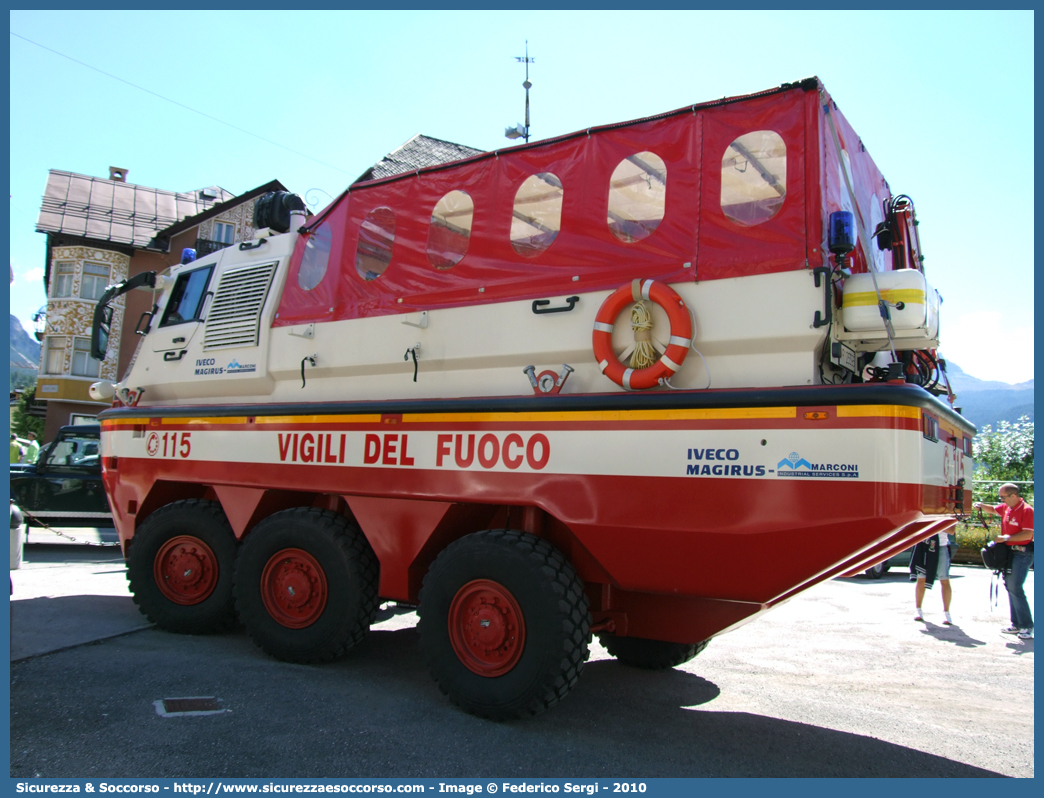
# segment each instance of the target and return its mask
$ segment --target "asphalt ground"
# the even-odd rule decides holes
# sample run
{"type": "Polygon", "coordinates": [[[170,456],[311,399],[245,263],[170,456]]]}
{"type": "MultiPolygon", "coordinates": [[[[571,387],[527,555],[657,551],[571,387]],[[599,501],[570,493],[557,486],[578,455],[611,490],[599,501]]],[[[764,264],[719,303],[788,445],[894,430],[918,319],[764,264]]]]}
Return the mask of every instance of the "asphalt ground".
{"type": "MultiPolygon", "coordinates": [[[[652,673],[620,665],[596,641],[580,682],[563,702],[534,720],[500,723],[479,720],[454,708],[431,680],[417,652],[416,614],[393,606],[384,609],[369,636],[340,662],[319,666],[292,665],[268,658],[243,631],[199,637],[173,635],[148,626],[128,596],[118,549],[30,542],[21,569],[12,572],[11,777],[62,777],[623,777],[1033,777],[1033,642],[999,634],[1008,621],[1006,595],[995,610],[989,603],[990,574],[980,567],[952,566],[954,627],[942,627],[939,587],[927,594],[925,624],[912,621],[913,588],[905,573],[890,573],[877,582],[861,578],[834,580],[814,588],[750,624],[714,640],[703,654],[678,669],[652,673]],[[162,718],[154,702],[173,697],[214,697],[222,713],[162,718]]],[[[1033,571],[1026,588],[1032,598],[1033,571]]]]}

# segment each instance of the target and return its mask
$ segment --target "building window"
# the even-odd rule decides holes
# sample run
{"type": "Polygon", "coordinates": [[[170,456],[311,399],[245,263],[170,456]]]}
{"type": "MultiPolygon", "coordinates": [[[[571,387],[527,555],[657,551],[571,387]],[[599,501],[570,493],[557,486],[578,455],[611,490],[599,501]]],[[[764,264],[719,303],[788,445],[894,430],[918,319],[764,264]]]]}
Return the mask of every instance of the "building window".
{"type": "Polygon", "coordinates": [[[46,350],[44,362],[44,370],[46,374],[52,374],[59,375],[64,373],[64,361],[66,345],[66,338],[61,336],[49,336],[46,340],[46,350]]]}
{"type": "Polygon", "coordinates": [[[80,292],[80,297],[89,300],[96,300],[100,298],[108,285],[109,277],[109,269],[106,265],[91,263],[83,263],[83,275],[80,292]]]}
{"type": "Polygon", "coordinates": [[[761,130],[745,134],[733,141],[726,150],[722,160],[721,205],[724,215],[740,226],[753,226],[767,221],[776,215],[784,204],[786,193],[786,148],[782,138],[775,131],[761,130]]]}
{"type": "Polygon", "coordinates": [[[396,221],[393,211],[386,207],[379,207],[368,213],[360,228],[356,256],[356,266],[358,274],[366,281],[376,280],[386,270],[392,258],[395,237],[396,221]]]}
{"type": "Polygon", "coordinates": [[[93,359],[90,355],[90,339],[77,337],[74,340],[71,374],[74,376],[98,378],[100,371],[100,361],[93,359]]]}
{"type": "Polygon", "coordinates": [[[541,173],[528,177],[520,186],[515,196],[510,234],[512,248],[523,257],[534,257],[547,249],[554,242],[561,228],[561,217],[564,191],[560,179],[552,173],[541,173]]]}
{"type": "Polygon", "coordinates": [[[224,244],[229,245],[233,243],[235,231],[234,225],[228,223],[216,222],[214,232],[214,240],[224,244]]]}
{"type": "Polygon", "coordinates": [[[76,268],[76,264],[71,262],[59,262],[57,265],[53,288],[52,297],[57,298],[68,297],[72,296],[73,282],[76,268]]]}
{"type": "Polygon", "coordinates": [[[619,240],[630,243],[646,238],[654,232],[664,217],[667,173],[664,161],[657,155],[647,150],[625,158],[619,163],[611,176],[608,202],[607,223],[614,236],[619,240]]]}
{"type": "Polygon", "coordinates": [[[428,261],[437,269],[446,270],[451,268],[462,260],[467,251],[473,222],[474,206],[472,199],[465,191],[455,190],[443,196],[435,206],[430,220],[427,250],[428,261]]]}

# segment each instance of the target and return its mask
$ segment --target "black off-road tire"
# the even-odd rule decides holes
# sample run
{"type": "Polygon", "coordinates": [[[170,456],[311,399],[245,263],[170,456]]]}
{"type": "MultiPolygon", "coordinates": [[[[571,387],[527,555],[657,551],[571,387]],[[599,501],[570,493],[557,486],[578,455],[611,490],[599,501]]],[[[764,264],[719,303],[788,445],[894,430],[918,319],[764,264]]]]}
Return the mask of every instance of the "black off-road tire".
{"type": "Polygon", "coordinates": [[[129,549],[127,576],[133,599],[143,613],[160,628],[179,633],[202,634],[226,631],[236,625],[233,594],[234,568],[238,544],[221,506],[217,502],[191,499],[174,502],[160,508],[146,518],[136,531],[129,549]],[[184,573],[189,571],[193,562],[202,564],[203,578],[211,588],[205,598],[193,595],[191,578],[175,588],[169,581],[171,558],[177,556],[189,564],[184,573]],[[165,584],[162,588],[156,581],[164,577],[165,584]],[[184,542],[180,547],[173,544],[179,539],[184,542]]]}
{"type": "Polygon", "coordinates": [[[378,595],[379,564],[374,552],[359,528],[339,514],[314,508],[301,507],[279,512],[263,520],[247,536],[241,548],[236,568],[236,605],[241,619],[254,642],[269,655],[288,662],[311,663],[331,661],[341,657],[367,634],[379,606],[378,595]],[[300,608],[299,617],[278,616],[282,591],[293,589],[277,577],[284,563],[289,570],[294,562],[306,570],[313,585],[326,584],[321,590],[316,587],[316,602],[310,616],[307,607],[300,608]],[[300,624],[288,627],[287,622],[300,624]]]}
{"type": "MultiPolygon", "coordinates": [[[[418,612],[421,651],[436,682],[453,703],[472,714],[495,721],[536,715],[562,700],[578,680],[588,656],[591,637],[589,604],[583,584],[570,563],[544,539],[518,531],[502,529],[478,532],[456,541],[439,554],[423,581],[418,612]],[[495,675],[480,673],[467,666],[451,638],[450,610],[477,580],[515,602],[523,621],[524,640],[505,666],[511,669],[495,675]]],[[[460,629],[473,628],[458,622],[460,629]]]]}
{"type": "Polygon", "coordinates": [[[707,647],[709,640],[705,640],[695,644],[686,644],[634,637],[619,637],[608,634],[604,634],[598,639],[611,655],[626,665],[647,670],[659,670],[675,667],[691,660],[707,647]]]}

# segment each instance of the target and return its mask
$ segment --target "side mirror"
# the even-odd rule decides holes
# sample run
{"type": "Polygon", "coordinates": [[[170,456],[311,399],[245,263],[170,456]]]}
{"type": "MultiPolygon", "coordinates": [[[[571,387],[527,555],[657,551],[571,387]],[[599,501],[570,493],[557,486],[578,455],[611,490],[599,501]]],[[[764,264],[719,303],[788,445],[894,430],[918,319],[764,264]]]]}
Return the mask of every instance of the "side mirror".
{"type": "Polygon", "coordinates": [[[155,288],[157,284],[157,274],[153,271],[139,273],[133,277],[108,287],[98,301],[94,309],[91,338],[91,357],[96,360],[101,361],[105,359],[113,315],[113,308],[109,305],[114,299],[135,288],[155,288]]]}
{"type": "Polygon", "coordinates": [[[91,357],[96,360],[103,361],[106,355],[114,308],[100,304],[96,307],[93,321],[91,339],[91,357]]]}

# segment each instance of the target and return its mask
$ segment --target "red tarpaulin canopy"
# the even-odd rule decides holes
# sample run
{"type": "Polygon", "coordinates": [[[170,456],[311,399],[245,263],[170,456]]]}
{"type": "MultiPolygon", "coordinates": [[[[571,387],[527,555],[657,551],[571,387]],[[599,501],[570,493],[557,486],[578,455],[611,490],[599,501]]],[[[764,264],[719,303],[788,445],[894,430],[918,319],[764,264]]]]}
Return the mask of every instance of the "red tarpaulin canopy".
{"type": "MultiPolygon", "coordinates": [[[[274,326],[392,314],[472,304],[555,296],[615,288],[638,277],[677,283],[813,268],[823,263],[825,218],[832,210],[857,208],[861,244],[878,268],[891,268],[876,247],[862,240],[882,217],[881,203],[889,198],[886,182],[816,78],[762,93],[701,104],[652,118],[598,128],[351,187],[309,225],[294,254],[274,326]],[[853,203],[841,169],[847,169],[857,202],[853,203]],[[826,119],[833,118],[837,144],[826,119]]],[[[865,271],[867,254],[856,250],[854,271],[865,271]]]]}

